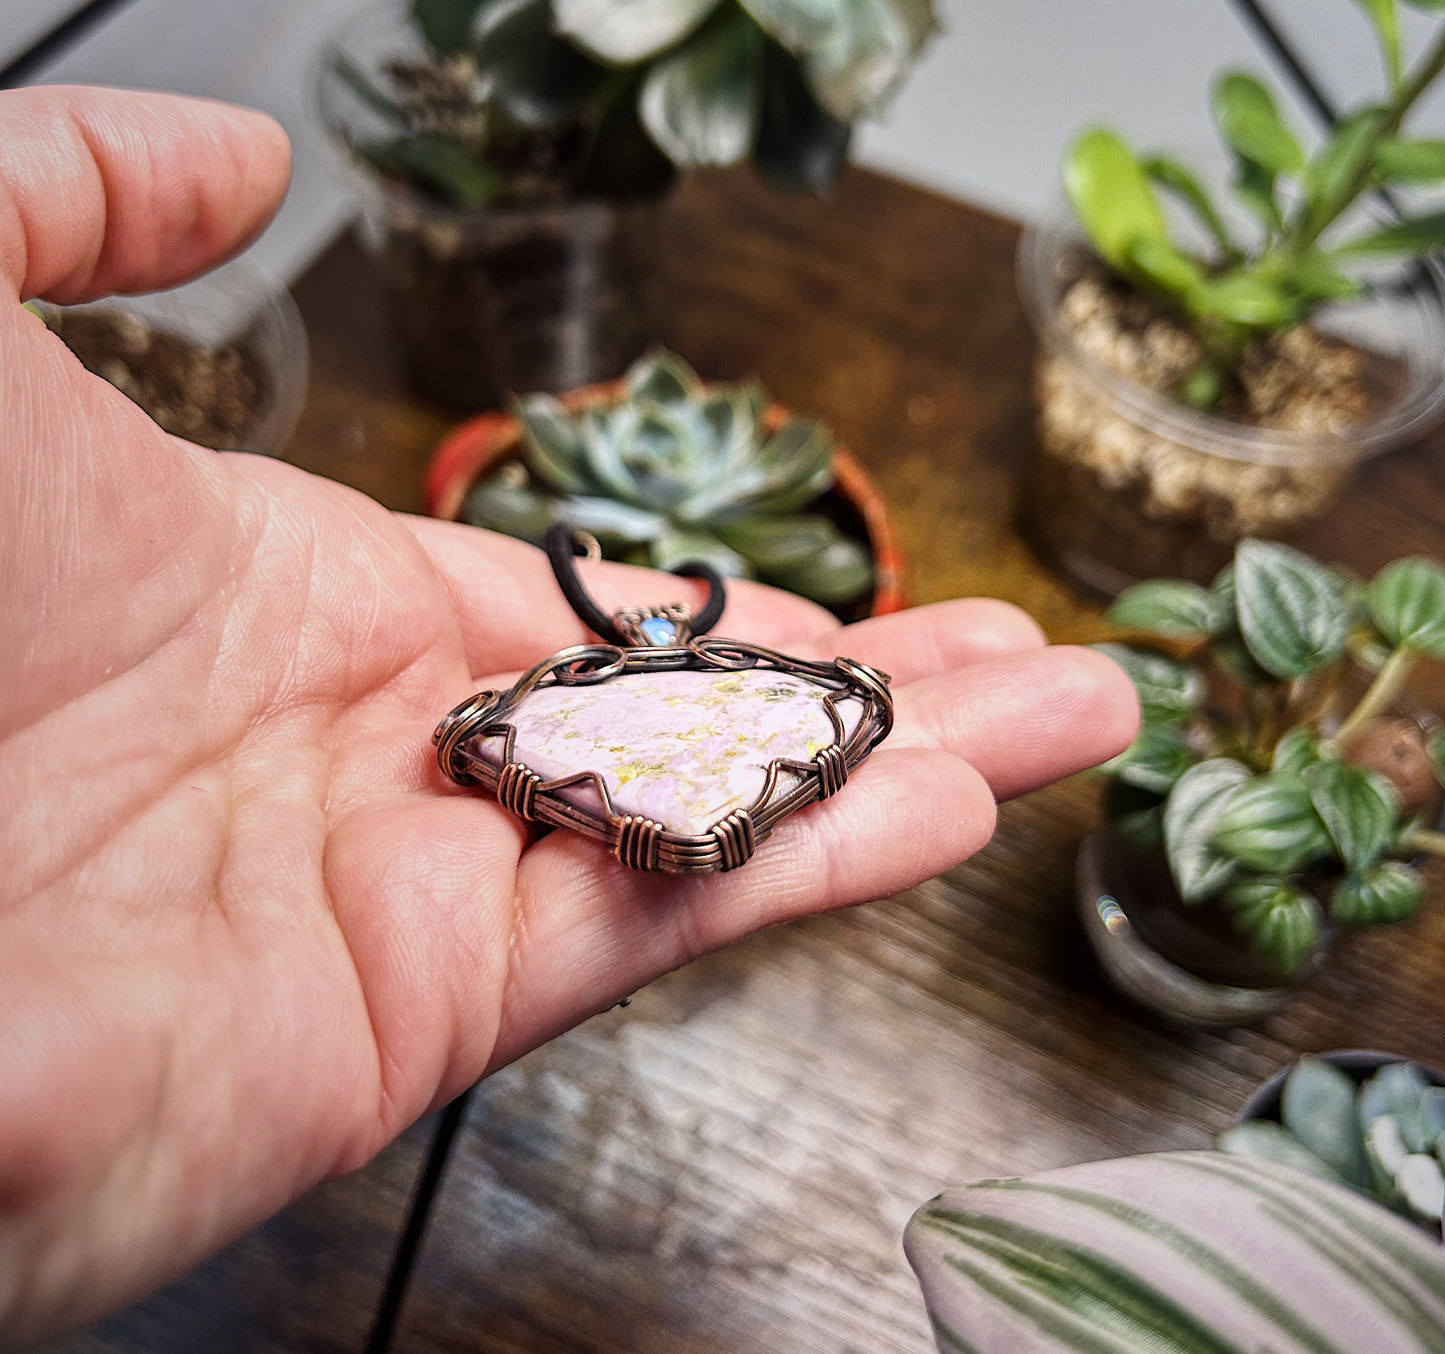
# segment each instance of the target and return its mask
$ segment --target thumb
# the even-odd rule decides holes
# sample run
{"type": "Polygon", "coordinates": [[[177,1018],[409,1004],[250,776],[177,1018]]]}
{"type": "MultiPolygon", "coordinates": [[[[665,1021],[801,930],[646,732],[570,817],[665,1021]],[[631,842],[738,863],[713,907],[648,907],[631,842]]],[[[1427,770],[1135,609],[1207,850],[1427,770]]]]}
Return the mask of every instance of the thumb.
{"type": "Polygon", "coordinates": [[[289,179],[290,153],[284,131],[265,114],[199,99],[77,87],[38,87],[0,93],[0,275],[21,300],[38,295],[66,303],[109,293],[155,290],[187,280],[237,251],[262,229],[279,205],[289,179]]]}

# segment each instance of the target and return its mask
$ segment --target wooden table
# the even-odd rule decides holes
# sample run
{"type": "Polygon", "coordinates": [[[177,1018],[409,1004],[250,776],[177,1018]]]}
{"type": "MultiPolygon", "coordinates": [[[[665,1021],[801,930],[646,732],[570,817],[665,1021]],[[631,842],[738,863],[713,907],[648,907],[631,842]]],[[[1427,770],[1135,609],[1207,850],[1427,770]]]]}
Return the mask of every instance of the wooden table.
{"type": "MultiPolygon", "coordinates": [[[[963,868],[892,899],[773,930],[669,977],[493,1077],[477,1091],[401,1316],[395,1350],[527,1354],[925,1354],[931,1347],[922,1306],[898,1244],[905,1217],[944,1184],[1127,1153],[1206,1145],[1257,1082],[1300,1051],[1362,1045],[1445,1063],[1445,906],[1407,926],[1361,938],[1291,1010],[1260,1027],[1223,1034],[1177,1033],[1124,1004],[1101,985],[1072,916],[1073,849],[1095,814],[1095,788],[1076,780],[1005,807],[994,843],[963,868]]],[[[1097,615],[1034,561],[1012,526],[1015,469],[1030,430],[1030,340],[1012,286],[1016,225],[857,170],[827,203],[774,196],[743,174],[693,178],[671,204],[659,248],[670,298],[664,337],[711,377],[760,376],[782,401],[826,417],[871,469],[895,509],[917,602],[982,592],[1026,605],[1059,640],[1090,636],[1097,615]]],[[[67,1351],[359,1351],[428,1137],[422,1124],[359,1173],[321,1188],[172,1288],[58,1346],[67,1351]]],[[[290,456],[399,508],[418,509],[420,468],[448,421],[404,394],[378,288],[352,244],[338,242],[297,289],[313,342],[313,390],[290,456]]],[[[1346,507],[1305,545],[1366,570],[1408,551],[1445,553],[1445,498],[1438,441],[1371,467],[1346,507]]]]}

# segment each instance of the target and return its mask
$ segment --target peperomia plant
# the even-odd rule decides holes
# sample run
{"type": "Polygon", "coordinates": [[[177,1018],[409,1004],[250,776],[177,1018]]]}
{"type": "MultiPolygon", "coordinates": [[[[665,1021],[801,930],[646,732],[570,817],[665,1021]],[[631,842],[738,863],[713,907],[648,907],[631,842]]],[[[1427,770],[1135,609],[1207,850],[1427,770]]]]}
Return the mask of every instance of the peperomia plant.
{"type": "MultiPolygon", "coordinates": [[[[1382,188],[1445,183],[1445,140],[1416,138],[1405,130],[1408,117],[1445,68],[1445,22],[1413,69],[1403,65],[1396,0],[1356,0],[1369,17],[1382,52],[1387,85],[1380,96],[1348,111],[1312,155],[1306,153],[1265,85],[1247,73],[1228,72],[1214,85],[1211,108],[1233,165],[1231,193],[1255,220],[1251,238],[1240,238],[1197,175],[1174,159],[1158,155],[1139,157],[1114,132],[1097,127],[1082,134],[1066,152],[1063,175],[1066,193],[1085,232],[1103,260],[1128,281],[1167,302],[1197,333],[1205,355],[1182,379],[1175,393],[1185,404],[1212,409],[1229,387],[1252,340],[1305,322],[1322,304],[1356,297],[1362,285],[1352,269],[1361,259],[1419,256],[1445,245],[1445,211],[1350,227],[1346,220],[1362,196],[1382,188]],[[1190,249],[1166,218],[1161,193],[1190,215],[1205,246],[1190,249]]],[[[1400,0],[1419,10],[1445,11],[1443,0],[1400,0]]]]}
{"type": "Polygon", "coordinates": [[[1162,847],[1184,906],[1223,906],[1241,935],[1282,980],[1296,974],[1318,948],[1330,924],[1363,926],[1403,919],[1418,909],[1424,886],[1414,862],[1422,852],[1445,853],[1445,839],[1432,828],[1441,801],[1442,731],[1396,713],[1397,701],[1418,658],[1445,656],[1445,570],[1421,557],[1395,561],[1365,585],[1287,546],[1247,539],[1210,588],[1168,578],[1141,583],[1121,593],[1106,616],[1129,640],[1100,646],[1133,678],[1143,711],[1142,729],[1130,748],[1102,768],[1117,781],[1108,799],[1115,828],[1137,846],[1162,847]]]}
{"type": "Polygon", "coordinates": [[[1445,1087],[1432,1085],[1418,1066],[1407,1062],[1388,1062],[1358,1082],[1341,1068],[1321,1058],[1304,1056],[1292,1067],[1281,1088],[1278,1120],[1252,1117],[1221,1132],[1216,1145],[1227,1153],[1278,1162],[1354,1187],[1407,1216],[1438,1236],[1445,1213],[1445,1087]]]}
{"type": "Polygon", "coordinates": [[[931,0],[864,0],[848,5],[821,5],[809,0],[477,0],[411,0],[410,13],[427,49],[422,59],[394,59],[384,71],[365,70],[340,51],[331,57],[331,69],[391,131],[354,147],[362,158],[454,206],[592,196],[622,199],[653,194],[679,169],[734,164],[751,158],[773,181],[820,191],[833,181],[846,159],[853,121],[880,112],[937,26],[931,0]]]}

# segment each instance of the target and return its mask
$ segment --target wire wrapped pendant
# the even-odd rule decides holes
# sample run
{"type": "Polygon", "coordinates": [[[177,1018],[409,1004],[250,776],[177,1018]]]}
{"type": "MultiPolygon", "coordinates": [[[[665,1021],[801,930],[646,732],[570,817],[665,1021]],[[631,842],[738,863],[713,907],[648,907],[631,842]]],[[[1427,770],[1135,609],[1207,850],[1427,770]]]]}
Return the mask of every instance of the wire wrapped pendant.
{"type": "Polygon", "coordinates": [[[844,788],[850,773],[888,733],[894,717],[887,676],[848,657],[814,663],[759,646],[697,633],[713,624],[722,608],[722,582],[704,566],[686,566],[710,584],[709,602],[694,619],[686,607],[628,608],[608,618],[585,596],[573,566],[574,539],[566,530],[548,537],[548,550],[563,591],[587,624],[609,642],[565,649],[533,667],[506,692],[480,692],[448,714],[432,735],[441,769],[453,782],[489,791],[506,809],[533,822],[572,829],[604,843],[620,862],[639,870],[694,873],[733,869],[745,864],[781,819],[844,788]]]}

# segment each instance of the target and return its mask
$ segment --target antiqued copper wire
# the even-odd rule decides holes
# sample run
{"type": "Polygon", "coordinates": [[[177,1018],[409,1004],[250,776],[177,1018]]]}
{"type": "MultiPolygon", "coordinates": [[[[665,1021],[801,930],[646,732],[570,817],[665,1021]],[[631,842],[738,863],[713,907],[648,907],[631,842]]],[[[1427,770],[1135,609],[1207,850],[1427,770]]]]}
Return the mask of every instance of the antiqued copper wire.
{"type": "Polygon", "coordinates": [[[756,848],[756,836],[751,815],[747,810],[739,809],[729,814],[712,828],[712,834],[717,840],[721,856],[720,869],[725,871],[737,868],[749,861],[756,848]]]}
{"type": "Polygon", "coordinates": [[[659,870],[660,843],[663,830],[661,825],[642,816],[628,815],[616,821],[618,837],[613,851],[618,860],[631,868],[648,871],[659,870]]]}
{"type": "Polygon", "coordinates": [[[534,808],[537,789],[542,783],[542,777],[519,762],[508,761],[499,772],[496,794],[499,804],[528,821],[535,817],[534,808]]]}
{"type": "Polygon", "coordinates": [[[829,797],[840,791],[846,783],[848,770],[841,746],[833,745],[820,750],[815,759],[819,784],[819,799],[829,797]]]}
{"type": "Polygon", "coordinates": [[[892,729],[893,707],[886,674],[846,657],[824,662],[798,659],[743,641],[704,637],[682,646],[664,648],[581,645],[559,652],[530,669],[507,693],[481,692],[444,717],[433,736],[440,768],[455,783],[484,788],[505,806],[539,822],[570,828],[600,841],[624,863],[638,869],[693,873],[735,868],[746,863],[777,822],[798,809],[842,790],[850,773],[892,729]],[[767,765],[763,789],[751,805],[733,811],[703,834],[675,834],[649,819],[618,813],[602,775],[590,770],[547,781],[515,759],[516,730],[505,718],[527,695],[544,684],[592,685],[635,674],[669,671],[742,671],[756,668],[773,670],[805,678],[826,690],[822,703],[832,725],[834,741],[818,751],[810,762],[777,757],[767,765]],[[591,785],[599,803],[596,811],[569,801],[560,792],[582,784],[591,785]],[[856,700],[864,707],[850,734],[837,704],[842,700],[856,700]],[[476,745],[490,738],[502,738],[500,765],[483,758],[476,745]],[[790,787],[783,788],[784,773],[794,778],[790,787]]]}

